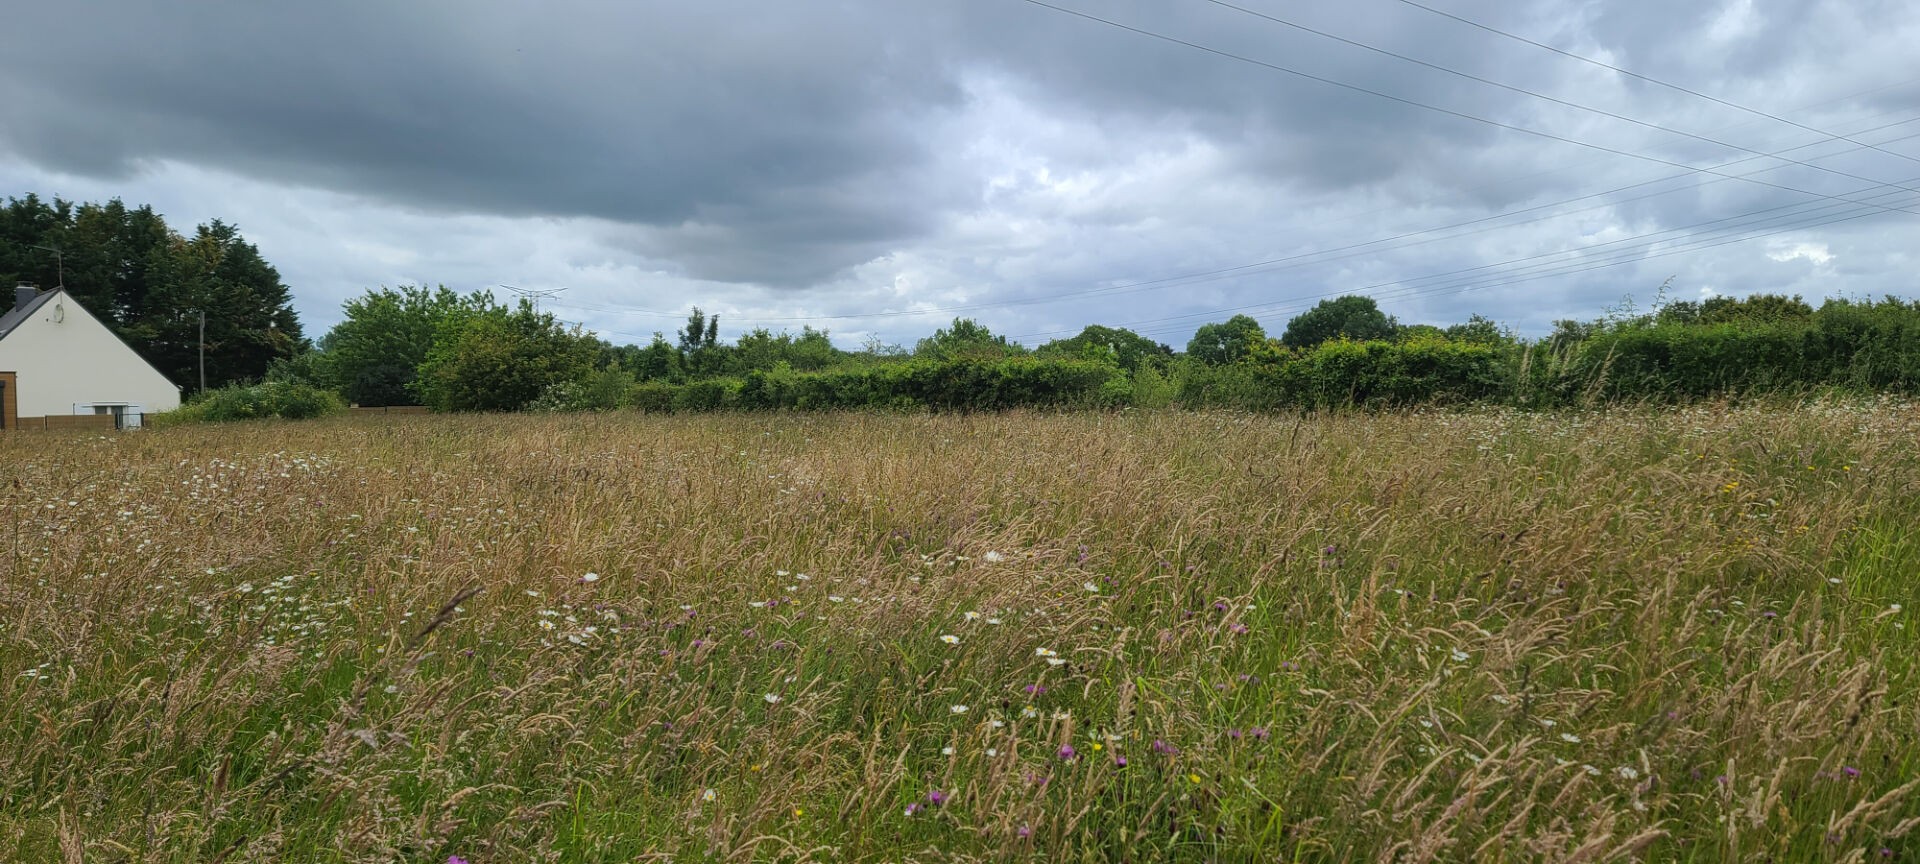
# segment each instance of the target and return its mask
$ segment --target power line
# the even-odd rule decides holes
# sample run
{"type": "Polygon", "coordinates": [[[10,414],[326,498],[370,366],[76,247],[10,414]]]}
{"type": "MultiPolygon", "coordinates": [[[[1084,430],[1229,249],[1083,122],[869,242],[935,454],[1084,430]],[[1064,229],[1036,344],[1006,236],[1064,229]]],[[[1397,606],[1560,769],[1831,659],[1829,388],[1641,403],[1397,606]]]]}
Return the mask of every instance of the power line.
{"type": "Polygon", "coordinates": [[[1599,60],[1571,52],[1473,20],[1411,0],[1394,0],[1403,4],[1500,36],[1552,52],[1565,57],[1747,113],[1783,123],[1804,130],[1859,144],[1870,149],[1911,161],[1920,162],[1919,158],[1900,153],[1800,123],[1787,118],[1733,102],[1599,60]]]}
{"type": "Polygon", "coordinates": [[[544,289],[529,289],[510,285],[501,284],[497,286],[506,289],[531,302],[536,312],[539,310],[540,302],[545,299],[550,299],[565,291],[567,287],[560,287],[544,289]]]}
{"type": "MultiPolygon", "coordinates": [[[[1144,36],[1275,71],[1434,112],[1528,135],[1622,156],[1671,166],[1702,173],[1718,174],[1713,168],[1700,168],[1683,163],[1588,142],[1410,99],[1223,50],[1039,0],[1020,0],[1030,4],[1144,36]]],[[[1751,183],[1803,194],[1838,200],[1848,200],[1838,196],[1741,177],[1751,183]]],[[[1853,177],[1871,182],[1879,182],[1866,178],[1853,177]]],[[[1919,215],[1920,211],[1904,211],[1919,215]]]]}
{"type": "MultiPolygon", "coordinates": [[[[1076,291],[1014,300],[903,310],[811,316],[735,317],[731,320],[752,323],[781,323],[889,318],[1008,308],[1094,296],[1108,297],[1248,275],[1271,273],[1364,255],[1407,248],[1543,221],[1727,182],[1737,177],[1719,176],[1693,186],[1680,187],[1501,225],[1486,225],[1493,221],[1629,191],[1692,176],[1695,171],[1669,175],[1587,195],[1367,241],[1227,267],[1076,291]],[[1368,248],[1420,236],[1482,224],[1484,228],[1383,248],[1368,248]]],[[[579,310],[673,318],[682,317],[685,313],[626,307],[613,307],[571,302],[563,306],[579,310]]],[[[1851,133],[1856,136],[1886,130],[1920,121],[1919,116],[1851,133]]],[[[1751,156],[1712,166],[1722,168],[1760,160],[1763,156],[1751,156]]],[[[1798,150],[1823,144],[1842,136],[1831,136],[1826,140],[1800,145],[1787,150],[1798,150]]],[[[1917,133],[1890,139],[1884,144],[1920,137],[1917,133]]],[[[1826,158],[1859,149],[1860,144],[1850,149],[1811,158],[1826,158]]],[[[1785,167],[1777,164],[1751,173],[1764,173],[1785,167]]]]}
{"type": "MultiPolygon", "coordinates": [[[[1313,28],[1296,22],[1222,0],[1202,0],[1211,4],[1337,42],[1490,86],[1521,94],[1562,106],[1633,124],[1642,127],[1752,154],[1769,156],[1830,174],[1878,184],[1882,181],[1801,161],[1768,154],[1743,146],[1555,97],[1416,58],[1380,47],[1313,28]]],[[[1841,137],[1814,130],[1832,140],[1841,137]]]]}
{"type": "MultiPolygon", "coordinates": [[[[1369,291],[1428,280],[1444,279],[1546,257],[1575,254],[1622,243],[1645,239],[1729,221],[1742,219],[1786,209],[1813,207],[1824,209],[1848,206],[1844,204],[1820,204],[1816,202],[1799,202],[1750,212],[1738,215],[1606,242],[1519,258],[1501,262],[1439,273],[1377,283],[1281,301],[1267,301],[1194,313],[1138,320],[1130,324],[1150,324],[1210,317],[1232,312],[1263,311],[1276,311],[1282,308],[1293,308],[1284,304],[1304,300],[1310,300],[1369,291]]],[[[1616,250],[1605,254],[1612,255],[1625,251],[1639,251],[1651,249],[1664,243],[1681,242],[1694,242],[1689,238],[1676,238],[1668,240],[1654,240],[1638,244],[1625,250],[1616,250]]],[[[1547,262],[1520,269],[1544,267],[1558,267],[1586,262],[1547,262]]],[[[1034,337],[1069,331],[1048,331],[1047,333],[1025,334],[1017,338],[1034,337]]],[[[1897,191],[1878,193],[1875,197],[1908,194],[1897,191]]],[[[1796,223],[1785,230],[1819,226],[1796,223]]],[[[1869,210],[1859,215],[1877,215],[1880,211],[1869,210]]],[[[1505,274],[1496,274],[1493,279],[1520,271],[1515,270],[1505,274]]],[[[1127,321],[1116,326],[1131,326],[1127,321]]],[[[1788,216],[1806,216],[1804,212],[1788,216]]],[[[1559,272],[1544,275],[1565,275],[1559,272]]],[[[1782,218],[1776,215],[1768,219],[1782,218]]],[[[1697,232],[1697,235],[1713,232],[1697,232]]],[[[1394,295],[1401,292],[1387,292],[1394,295]]]]}
{"type": "MultiPolygon", "coordinates": [[[[1845,203],[1800,202],[1641,235],[1478,266],[1309,295],[1165,317],[1119,322],[1110,326],[1133,327],[1152,324],[1165,325],[1137,330],[1143,334],[1178,332],[1194,324],[1170,324],[1177,321],[1212,317],[1229,313],[1272,312],[1303,308],[1305,301],[1372,291],[1399,285],[1407,287],[1368,296],[1395,298],[1457,293],[1582,272],[1710,248],[1811,227],[1818,227],[1875,215],[1885,212],[1856,206],[1850,214],[1828,214],[1805,220],[1809,213],[1849,206],[1845,203]],[[1815,211],[1770,216],[1758,222],[1787,218],[1801,218],[1772,231],[1706,244],[1699,237],[1729,230],[1725,228],[1699,232],[1687,237],[1650,241],[1604,253],[1615,260],[1596,264],[1592,259],[1538,263],[1501,273],[1458,279],[1467,274],[1547,257],[1576,254],[1613,245],[1789,209],[1815,207],[1815,211]],[[1688,244],[1647,255],[1636,254],[1670,243],[1688,244]],[[1452,280],[1450,284],[1411,285],[1428,280],[1452,280]],[[1507,279],[1528,270],[1535,270],[1519,278],[1507,279]],[[1480,282],[1481,278],[1507,281],[1480,282]]],[[[1018,340],[1078,332],[1071,330],[1055,330],[1009,337],[1018,340]]],[[[1905,194],[1898,190],[1876,194],[1876,198],[1905,194]]],[[[1745,231],[1756,225],[1734,226],[1745,231]]]]}

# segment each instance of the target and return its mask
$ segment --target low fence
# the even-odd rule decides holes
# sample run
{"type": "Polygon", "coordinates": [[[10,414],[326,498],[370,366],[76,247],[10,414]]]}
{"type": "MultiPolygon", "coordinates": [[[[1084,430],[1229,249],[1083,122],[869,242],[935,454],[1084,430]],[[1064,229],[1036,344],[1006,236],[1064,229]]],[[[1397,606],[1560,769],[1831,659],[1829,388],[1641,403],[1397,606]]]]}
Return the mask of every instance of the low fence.
{"type": "MultiPolygon", "coordinates": [[[[13,422],[0,431],[112,431],[117,429],[140,428],[148,416],[138,412],[124,412],[118,415],[108,414],[54,415],[11,418],[13,422]]],[[[425,415],[432,412],[425,406],[356,407],[349,409],[352,416],[388,416],[425,415]]]]}
{"type": "Polygon", "coordinates": [[[117,428],[116,417],[110,414],[85,414],[81,415],[52,415],[37,417],[18,417],[12,429],[22,431],[111,431],[117,428]]]}

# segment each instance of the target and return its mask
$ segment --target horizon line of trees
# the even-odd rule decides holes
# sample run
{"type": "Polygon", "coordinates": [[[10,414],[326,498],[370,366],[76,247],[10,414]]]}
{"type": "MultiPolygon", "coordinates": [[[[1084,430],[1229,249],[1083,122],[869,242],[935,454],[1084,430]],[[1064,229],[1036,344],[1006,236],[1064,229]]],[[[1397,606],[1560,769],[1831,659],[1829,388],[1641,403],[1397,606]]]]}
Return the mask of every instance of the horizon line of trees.
{"type": "Polygon", "coordinates": [[[871,341],[858,352],[836,348],[825,331],[748,331],[729,344],[719,338],[719,319],[696,307],[672,338],[660,332],[646,345],[613,345],[521,302],[507,307],[484,291],[461,295],[444,286],[377,288],[345,304],[345,318],[309,353],[276,365],[274,380],[314,384],[362,406],[422,404],[444,411],[666,410],[1169,405],[1269,408],[1493,402],[1539,406],[1605,399],[1671,400],[1719,394],[1827,387],[1920,394],[1920,302],[1828,299],[1818,310],[1800,298],[1767,294],[1659,304],[1646,314],[1616,313],[1592,322],[1561,320],[1549,336],[1529,340],[1479,314],[1453,326],[1401,325],[1367,296],[1337,296],[1291,319],[1275,339],[1250,315],[1201,325],[1182,352],[1126,329],[1095,325],[1029,350],[971,319],[958,318],[908,349],[871,341]]]}
{"type": "Polygon", "coordinates": [[[1662,400],[1827,387],[1920,394],[1920,301],[1829,299],[1816,309],[1799,297],[1764,294],[1680,302],[1662,299],[1648,312],[1619,311],[1593,321],[1560,320],[1549,335],[1529,340],[1481,315],[1450,326],[1402,325],[1365,295],[1333,297],[1288,320],[1277,339],[1250,315],[1201,324],[1181,351],[1126,328],[1097,325],[1029,349],[969,318],[958,318],[908,348],[870,340],[857,352],[836,348],[825,330],[748,330],[730,342],[720,339],[720,319],[696,306],[672,337],[657,331],[646,345],[614,345],[522,302],[504,305],[484,290],[462,295],[443,285],[373,289],[343,304],[344,319],[314,344],[305,338],[280,275],[233,226],[216,219],[182,235],[149,207],[44,200],[30,194],[0,207],[0,277],[63,286],[176,384],[198,381],[199,314],[206,311],[206,378],[212,388],[256,382],[307,385],[364,406],[423,404],[442,411],[886,407],[1005,407],[1017,405],[1168,405],[1243,407],[1434,404],[1483,401],[1542,406],[1597,399],[1662,400]]]}
{"type": "Polygon", "coordinates": [[[198,225],[190,235],[174,230],[151,206],[129,207],[117,198],[102,204],[47,200],[30,193],[0,205],[0,284],[32,283],[42,288],[62,287],[153,366],[182,388],[197,389],[201,376],[201,314],[205,315],[204,379],[210,388],[262,379],[274,362],[297,356],[311,347],[292,307],[291,293],[274,267],[230,224],[217,220],[198,225]]]}

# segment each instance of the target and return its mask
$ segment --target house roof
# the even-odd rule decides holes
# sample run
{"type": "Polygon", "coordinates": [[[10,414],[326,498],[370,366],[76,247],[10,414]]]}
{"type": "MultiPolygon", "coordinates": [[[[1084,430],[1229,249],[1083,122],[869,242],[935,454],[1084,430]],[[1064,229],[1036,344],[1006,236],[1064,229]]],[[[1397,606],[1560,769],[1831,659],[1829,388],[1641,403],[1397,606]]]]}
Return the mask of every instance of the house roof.
{"type": "MultiPolygon", "coordinates": [[[[27,302],[17,306],[0,316],[0,340],[4,340],[20,325],[28,320],[43,306],[57,296],[66,295],[69,301],[78,305],[64,287],[43,291],[27,302]]],[[[111,335],[125,347],[130,354],[150,368],[171,384],[173,380],[162,371],[109,326],[95,319],[111,335]]]]}
{"type": "Polygon", "coordinates": [[[0,317],[0,339],[4,339],[20,324],[26,321],[40,308],[58,294],[63,293],[62,289],[42,292],[29,301],[10,310],[0,317]]]}

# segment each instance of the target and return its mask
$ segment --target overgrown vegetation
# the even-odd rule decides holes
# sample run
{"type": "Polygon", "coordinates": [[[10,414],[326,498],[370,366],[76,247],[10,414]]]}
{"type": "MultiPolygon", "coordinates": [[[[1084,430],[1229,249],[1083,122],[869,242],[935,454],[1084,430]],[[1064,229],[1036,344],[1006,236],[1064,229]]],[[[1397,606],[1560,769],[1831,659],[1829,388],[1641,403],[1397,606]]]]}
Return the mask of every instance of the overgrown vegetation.
{"type": "Polygon", "coordinates": [[[30,194],[0,203],[0,287],[24,281],[48,288],[62,285],[95,316],[176,384],[190,385],[203,379],[213,388],[259,381],[273,363],[286,363],[309,348],[292,305],[292,295],[277,271],[234,226],[216,219],[198,226],[190,236],[176,231],[151,206],[129,207],[117,199],[102,204],[49,200],[30,194]]]}
{"type": "Polygon", "coordinates": [[[322,340],[320,352],[277,368],[275,378],[328,387],[363,405],[418,401],[446,411],[562,411],[635,409],[659,412],[746,410],[997,410],[1013,408],[1221,407],[1262,411],[1484,404],[1538,408],[1830,392],[1920,394],[1920,304],[1889,298],[1878,302],[1830,300],[1816,310],[1799,299],[1770,296],[1665,304],[1647,315],[1615,315],[1590,323],[1565,321],[1546,339],[1523,339],[1480,315],[1453,326],[1402,326],[1366,297],[1331,298],[1289,322],[1281,339],[1268,338],[1260,322],[1245,315],[1201,326],[1182,354],[1129,330],[1094,325],[1030,351],[974,321],[959,318],[908,350],[873,343],[857,353],[836,349],[824,331],[743,333],[732,345],[719,339],[720,320],[696,308],[673,342],[658,333],[648,346],[611,346],[531,308],[499,306],[489,294],[404,288],[379,290],[347,304],[348,319],[322,340]]]}
{"type": "Polygon", "coordinates": [[[1904,861],[1920,846],[1920,709],[1911,603],[1920,554],[1920,414],[1911,403],[1823,402],[1805,408],[1713,404],[1679,409],[1274,415],[1230,413],[602,415],[344,418],[258,431],[214,426],[68,441],[0,437],[13,546],[0,577],[0,861],[205,861],[1058,860],[1089,861],[1904,861]]]}
{"type": "Polygon", "coordinates": [[[222,422],[258,419],[310,419],[343,413],[347,406],[335,393],[308,385],[269,382],[255,385],[235,385],[210,391],[173,411],[152,415],[147,425],[164,426],[203,422],[222,422]]]}

